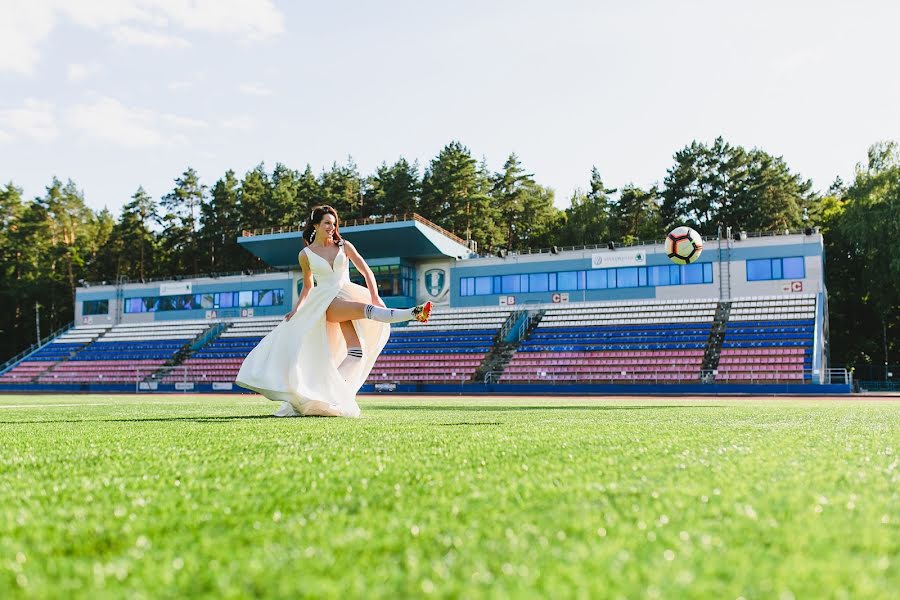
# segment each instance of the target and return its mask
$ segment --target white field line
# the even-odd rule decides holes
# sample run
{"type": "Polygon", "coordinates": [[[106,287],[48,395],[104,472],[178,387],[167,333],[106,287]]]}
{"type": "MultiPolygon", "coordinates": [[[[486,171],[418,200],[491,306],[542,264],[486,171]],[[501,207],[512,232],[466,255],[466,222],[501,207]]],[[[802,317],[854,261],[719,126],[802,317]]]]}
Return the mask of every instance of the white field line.
{"type": "Polygon", "coordinates": [[[74,403],[72,404],[39,404],[17,405],[0,405],[0,409],[10,409],[33,408],[66,407],[100,406],[108,406],[122,403],[74,403]]]}

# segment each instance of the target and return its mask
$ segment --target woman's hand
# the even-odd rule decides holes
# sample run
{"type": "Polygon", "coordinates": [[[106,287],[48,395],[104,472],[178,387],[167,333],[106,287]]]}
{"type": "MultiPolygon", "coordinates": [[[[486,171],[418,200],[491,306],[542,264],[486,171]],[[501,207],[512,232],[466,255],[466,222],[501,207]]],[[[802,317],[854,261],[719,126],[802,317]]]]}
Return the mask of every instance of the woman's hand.
{"type": "Polygon", "coordinates": [[[284,318],[285,321],[289,321],[294,315],[296,312],[296,310],[292,310],[292,311],[286,314],[284,318]]]}
{"type": "Polygon", "coordinates": [[[383,308],[386,308],[386,306],[382,299],[378,296],[374,296],[371,303],[372,305],[383,308]]]}

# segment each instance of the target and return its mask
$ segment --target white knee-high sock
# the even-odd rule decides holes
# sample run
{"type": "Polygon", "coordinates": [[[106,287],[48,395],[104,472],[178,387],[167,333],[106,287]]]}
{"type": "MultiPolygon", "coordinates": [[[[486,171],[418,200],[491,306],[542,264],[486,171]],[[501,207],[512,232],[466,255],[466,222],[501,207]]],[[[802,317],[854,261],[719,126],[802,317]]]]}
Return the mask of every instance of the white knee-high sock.
{"type": "Polygon", "coordinates": [[[388,323],[398,323],[415,319],[416,308],[400,309],[395,309],[378,307],[367,303],[365,310],[365,315],[367,319],[388,323]]]}
{"type": "Polygon", "coordinates": [[[362,360],[362,349],[359,347],[350,347],[346,357],[338,367],[338,372],[345,381],[349,381],[349,380],[362,360]]]}

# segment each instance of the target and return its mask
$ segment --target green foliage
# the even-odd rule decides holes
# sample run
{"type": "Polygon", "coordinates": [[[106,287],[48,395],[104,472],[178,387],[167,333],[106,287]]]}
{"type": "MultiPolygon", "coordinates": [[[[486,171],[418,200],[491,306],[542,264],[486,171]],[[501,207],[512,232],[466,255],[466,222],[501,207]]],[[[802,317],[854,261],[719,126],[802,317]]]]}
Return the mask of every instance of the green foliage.
{"type": "Polygon", "coordinates": [[[36,341],[35,312],[40,311],[41,333],[45,335],[71,321],[74,304],[74,293],[79,281],[100,269],[102,256],[112,230],[109,212],[96,214],[85,206],[82,194],[71,180],[63,183],[55,177],[43,195],[28,202],[23,201],[20,190],[9,184],[0,193],[3,214],[0,235],[0,295],[4,309],[0,314],[0,352],[7,357],[36,341]]]}
{"type": "Polygon", "coordinates": [[[368,182],[368,188],[364,196],[363,216],[379,216],[400,215],[416,212],[421,194],[421,179],[419,175],[418,163],[411,164],[402,156],[396,163],[390,166],[386,163],[382,163],[368,182]]]}
{"type": "Polygon", "coordinates": [[[494,175],[490,195],[497,214],[496,220],[502,232],[500,238],[505,241],[501,245],[511,249],[538,247],[556,242],[559,227],[565,219],[553,204],[554,194],[552,190],[537,184],[532,174],[526,173],[515,153],[509,155],[503,167],[503,171],[494,175]]]}
{"type": "Polygon", "coordinates": [[[307,164],[306,168],[299,178],[296,189],[297,199],[292,211],[288,215],[288,222],[292,224],[301,225],[308,219],[313,207],[320,203],[321,191],[320,183],[316,178],[312,171],[311,167],[307,164]]]}
{"type": "Polygon", "coordinates": [[[244,175],[237,192],[242,224],[249,229],[271,226],[276,222],[270,220],[271,186],[271,181],[262,163],[244,175]]]}
{"type": "Polygon", "coordinates": [[[843,364],[878,363],[895,363],[900,350],[900,255],[897,251],[897,242],[900,238],[900,150],[895,142],[874,144],[869,150],[866,163],[857,166],[854,182],[844,190],[842,199],[832,198],[817,212],[828,231],[827,278],[831,294],[832,328],[836,338],[832,344],[833,354],[843,364]]]}
{"type": "Polygon", "coordinates": [[[197,172],[189,167],[175,182],[175,186],[171,192],[161,198],[161,207],[166,211],[161,214],[163,232],[161,243],[163,251],[162,256],[166,271],[173,273],[199,272],[199,249],[197,233],[201,208],[206,198],[206,186],[201,184],[197,172]]]}
{"type": "Polygon", "coordinates": [[[483,180],[484,173],[476,168],[476,162],[467,147],[455,141],[444,147],[426,169],[423,177],[420,209],[422,214],[440,226],[467,239],[474,239],[482,249],[497,246],[496,211],[486,191],[489,184],[483,180]]]}
{"type": "Polygon", "coordinates": [[[570,200],[570,207],[565,210],[565,227],[560,233],[559,242],[564,245],[590,245],[602,243],[610,239],[610,227],[611,205],[612,201],[609,194],[614,193],[615,189],[607,189],[603,182],[599,171],[596,167],[592,167],[589,192],[585,193],[577,189],[570,200]]]}
{"type": "Polygon", "coordinates": [[[362,217],[362,205],[360,193],[361,187],[361,178],[356,165],[352,158],[348,157],[347,163],[343,165],[333,164],[330,170],[323,172],[320,179],[320,195],[317,204],[324,204],[332,206],[338,213],[344,222],[362,217]]]}
{"type": "Polygon", "coordinates": [[[159,242],[153,228],[159,225],[160,221],[157,204],[146,192],[143,187],[139,187],[129,202],[123,206],[120,218],[113,229],[111,237],[112,250],[106,253],[107,260],[111,259],[113,264],[105,270],[106,275],[101,271],[94,280],[109,278],[116,279],[121,278],[143,280],[156,274],[158,249],[159,242]]]}
{"type": "Polygon", "coordinates": [[[233,170],[228,170],[223,178],[216,181],[210,192],[210,200],[201,207],[200,252],[207,269],[213,272],[224,272],[242,268],[249,263],[249,255],[238,246],[236,239],[240,234],[241,212],[238,181],[233,170]]]}
{"type": "Polygon", "coordinates": [[[665,230],[684,224],[691,225],[704,235],[716,235],[718,226],[748,231],[772,231],[799,228],[802,224],[802,210],[814,201],[810,182],[791,172],[781,157],[774,157],[758,149],[748,151],[739,146],[732,146],[719,136],[710,147],[695,141],[675,154],[675,163],[667,173],[662,194],[661,217],[665,230]]]}
{"type": "Polygon", "coordinates": [[[114,396],[2,397],[0,505],[0,598],[421,598],[544,598],[562,595],[589,598],[893,598],[900,587],[896,447],[900,426],[896,404],[864,401],[669,400],[380,398],[362,402],[362,419],[270,419],[274,404],[254,396],[114,396]]]}
{"type": "Polygon", "coordinates": [[[663,231],[659,207],[659,196],[656,187],[646,191],[636,186],[630,184],[622,188],[619,198],[612,206],[610,231],[614,232],[613,239],[626,243],[642,240],[651,240],[663,237],[663,231]]]}

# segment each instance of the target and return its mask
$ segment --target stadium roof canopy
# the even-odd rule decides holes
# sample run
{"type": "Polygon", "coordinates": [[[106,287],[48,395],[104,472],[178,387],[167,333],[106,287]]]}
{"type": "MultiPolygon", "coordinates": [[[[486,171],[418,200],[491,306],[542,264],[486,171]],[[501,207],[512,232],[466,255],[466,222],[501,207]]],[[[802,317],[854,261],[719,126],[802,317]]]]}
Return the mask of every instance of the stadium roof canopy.
{"type": "MultiPolygon", "coordinates": [[[[352,242],[365,259],[397,257],[413,260],[450,257],[455,258],[467,258],[473,255],[464,240],[412,212],[401,216],[375,219],[363,219],[339,224],[342,237],[352,242]]],[[[297,265],[298,255],[304,245],[301,238],[302,226],[286,226],[243,231],[237,242],[272,267],[292,267],[297,265]]]]}

